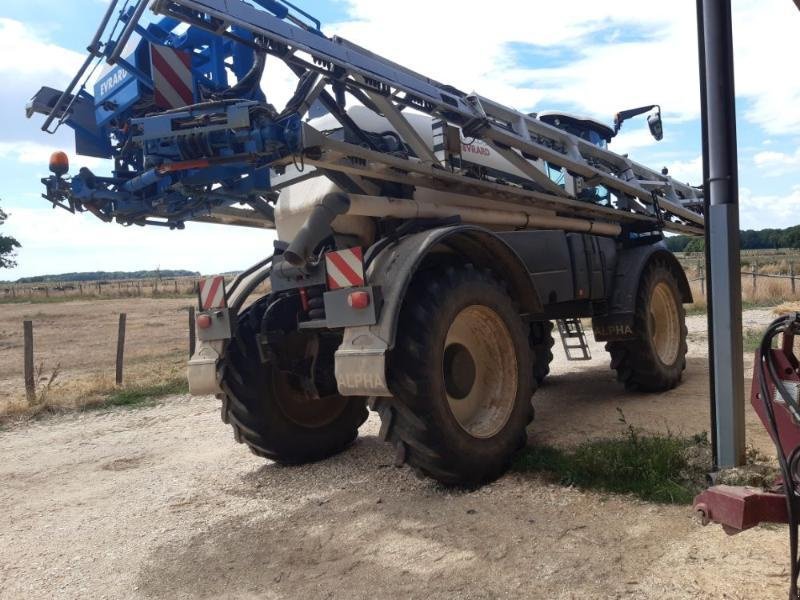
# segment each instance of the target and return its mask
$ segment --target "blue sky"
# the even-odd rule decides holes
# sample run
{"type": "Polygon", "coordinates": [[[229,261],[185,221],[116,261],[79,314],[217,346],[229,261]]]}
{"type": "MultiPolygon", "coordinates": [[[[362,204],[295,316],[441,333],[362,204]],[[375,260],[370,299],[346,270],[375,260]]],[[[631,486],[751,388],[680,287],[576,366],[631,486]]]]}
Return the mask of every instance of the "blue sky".
{"type": "MultiPolygon", "coordinates": [[[[402,4],[359,0],[296,0],[299,5],[322,20],[328,34],[338,34],[427,75],[527,111],[557,109],[587,114],[609,121],[617,110],[656,102],[663,105],[666,135],[662,144],[653,143],[643,124],[629,124],[611,147],[655,168],[667,166],[675,177],[697,184],[700,179],[699,103],[694,0],[677,0],[667,5],[637,0],[563,0],[559,3],[520,3],[516,0],[496,0],[491,4],[469,0],[457,3],[408,0],[402,4]]],[[[55,212],[39,196],[48,157],[53,149],[73,150],[69,131],[50,136],[39,131],[40,119],[25,120],[24,105],[41,85],[62,86],[72,77],[106,5],[105,0],[4,0],[0,9],[0,108],[5,116],[0,136],[0,199],[11,218],[3,229],[23,242],[18,268],[0,273],[1,279],[64,271],[188,268],[209,273],[243,268],[271,251],[272,235],[266,232],[197,225],[177,232],[106,225],[89,216],[55,212]]],[[[790,66],[800,54],[800,14],[790,0],[734,0],[743,228],[784,227],[800,223],[800,188],[795,175],[800,169],[800,78],[790,66]]],[[[270,100],[278,104],[291,87],[286,73],[273,68],[263,82],[270,100]]],[[[72,154],[73,168],[85,164],[101,172],[105,166],[72,154]]]]}

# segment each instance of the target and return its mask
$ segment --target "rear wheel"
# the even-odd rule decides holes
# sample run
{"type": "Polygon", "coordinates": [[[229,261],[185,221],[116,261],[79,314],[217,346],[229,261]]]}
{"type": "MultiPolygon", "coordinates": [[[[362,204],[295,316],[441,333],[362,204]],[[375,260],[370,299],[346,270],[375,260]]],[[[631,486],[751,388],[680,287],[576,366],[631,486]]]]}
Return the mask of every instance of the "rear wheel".
{"type": "Polygon", "coordinates": [[[659,392],[671,390],[679,384],[686,366],[687,342],[687,332],[684,309],[676,276],[666,264],[659,261],[652,263],[645,271],[641,279],[637,296],[635,323],[636,340],[608,343],[606,347],[612,358],[612,368],[617,371],[619,381],[625,384],[627,389],[634,391],[659,392]]]}
{"type": "Polygon", "coordinates": [[[274,358],[262,363],[257,340],[264,313],[270,301],[269,296],[246,310],[239,317],[235,335],[228,348],[222,372],[223,402],[221,418],[232,426],[236,440],[247,445],[254,454],[285,464],[297,464],[320,460],[342,451],[357,437],[358,429],[368,416],[365,399],[344,397],[338,394],[333,373],[333,355],[341,340],[334,335],[321,335],[288,331],[276,349],[280,362],[274,358]]]}
{"type": "Polygon", "coordinates": [[[470,267],[450,268],[443,273],[423,273],[415,279],[401,313],[397,340],[389,370],[394,399],[377,399],[375,406],[382,419],[381,436],[396,446],[398,462],[406,462],[418,472],[446,484],[474,486],[493,480],[506,470],[513,456],[527,441],[526,428],[533,418],[531,399],[534,389],[527,332],[510,298],[501,285],[489,274],[470,267]]]}

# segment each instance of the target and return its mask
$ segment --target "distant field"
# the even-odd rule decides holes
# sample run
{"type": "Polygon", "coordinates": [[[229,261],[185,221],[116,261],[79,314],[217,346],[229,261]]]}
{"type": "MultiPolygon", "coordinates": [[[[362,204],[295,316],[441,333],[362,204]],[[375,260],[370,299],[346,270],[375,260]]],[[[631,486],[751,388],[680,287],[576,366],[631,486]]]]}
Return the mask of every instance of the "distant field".
{"type": "Polygon", "coordinates": [[[99,402],[114,391],[116,343],[119,313],[127,313],[125,384],[129,386],[152,386],[176,381],[185,376],[185,364],[188,357],[188,307],[194,304],[192,299],[161,299],[139,298],[104,300],[79,298],[72,302],[54,303],[25,303],[7,304],[0,311],[0,416],[26,411],[23,370],[23,320],[32,320],[34,327],[34,359],[37,367],[41,366],[40,390],[56,369],[58,373],[48,394],[48,400],[61,407],[80,407],[99,402]]]}
{"type": "Polygon", "coordinates": [[[14,284],[0,284],[0,303],[31,302],[59,302],[84,299],[99,299],[144,297],[148,298],[189,297],[196,293],[198,277],[184,277],[168,279],[148,279],[113,281],[61,282],[14,284]]]}
{"type": "MultiPolygon", "coordinates": [[[[744,250],[741,257],[742,267],[742,298],[745,304],[757,306],[773,306],[800,299],[800,250],[744,250]]],[[[682,264],[690,281],[695,299],[695,310],[702,310],[706,308],[705,271],[705,256],[701,253],[677,253],[677,257],[682,264]]]]}

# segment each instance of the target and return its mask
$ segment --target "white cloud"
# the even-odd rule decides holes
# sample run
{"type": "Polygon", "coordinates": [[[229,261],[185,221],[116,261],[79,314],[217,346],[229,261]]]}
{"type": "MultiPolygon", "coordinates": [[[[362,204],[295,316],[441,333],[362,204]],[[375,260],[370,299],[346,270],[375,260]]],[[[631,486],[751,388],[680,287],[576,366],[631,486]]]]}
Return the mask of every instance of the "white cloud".
{"type": "Polygon", "coordinates": [[[629,154],[638,149],[651,147],[657,143],[647,128],[632,129],[630,130],[623,129],[612,141],[610,145],[610,149],[621,154],[629,154]]]}
{"type": "Polygon", "coordinates": [[[780,135],[800,132],[800,79],[792,73],[790,67],[794,58],[800,55],[800,37],[797,33],[800,26],[800,15],[792,2],[780,0],[735,0],[733,4],[737,94],[752,103],[746,111],[746,119],[761,126],[770,135],[780,135]]]}
{"type": "Polygon", "coordinates": [[[22,246],[18,256],[19,268],[1,272],[4,280],[46,273],[99,270],[113,271],[164,268],[175,268],[195,270],[207,274],[243,269],[272,253],[272,245],[275,235],[272,231],[198,224],[188,224],[185,231],[173,231],[157,227],[127,227],[104,223],[89,214],[71,215],[59,209],[54,210],[43,208],[8,208],[10,216],[4,227],[4,233],[16,237],[22,246]]]}
{"type": "Polygon", "coordinates": [[[767,151],[756,153],[753,159],[756,166],[764,171],[767,176],[779,176],[800,171],[800,148],[791,154],[773,151],[767,151]]]}
{"type": "Polygon", "coordinates": [[[800,224],[800,186],[795,186],[786,195],[755,195],[749,188],[741,188],[740,193],[740,220],[742,229],[786,228],[800,224]]]}
{"type": "Polygon", "coordinates": [[[562,1],[548,13],[539,2],[521,3],[514,0],[496,0],[489,11],[484,3],[473,1],[461,2],[456,12],[449,3],[409,0],[403,3],[403,10],[387,10],[386,5],[368,0],[348,0],[352,20],[328,28],[333,32],[418,71],[468,91],[473,91],[522,109],[552,108],[564,103],[575,104],[587,112],[608,119],[620,109],[661,101],[672,115],[696,115],[697,94],[696,43],[694,35],[694,3],[689,0],[678,0],[666,10],[654,3],[645,3],[634,0],[617,0],[613,5],[587,0],[562,1]],[[510,44],[515,42],[559,55],[563,51],[578,55],[578,60],[564,67],[541,69],[520,68],[510,44]],[[607,46],[609,39],[624,38],[631,30],[652,33],[653,41],[617,42],[607,46]],[[606,34],[602,40],[591,36],[600,32],[606,34]]]}
{"type": "Polygon", "coordinates": [[[677,181],[697,185],[702,182],[703,172],[703,160],[702,155],[690,160],[671,162],[668,166],[670,175],[677,181]]]}
{"type": "Polygon", "coordinates": [[[85,58],[82,54],[69,50],[43,40],[31,27],[16,20],[0,17],[0,72],[3,76],[10,75],[28,80],[37,79],[54,73],[58,79],[68,79],[74,75],[85,58]]]}
{"type": "MultiPolygon", "coordinates": [[[[0,159],[14,160],[21,164],[40,166],[43,175],[47,174],[49,159],[53,152],[64,149],[54,145],[50,145],[26,141],[18,141],[10,142],[0,141],[0,159]]],[[[78,158],[79,166],[97,170],[113,168],[113,163],[105,160],[82,156],[78,158]]]]}

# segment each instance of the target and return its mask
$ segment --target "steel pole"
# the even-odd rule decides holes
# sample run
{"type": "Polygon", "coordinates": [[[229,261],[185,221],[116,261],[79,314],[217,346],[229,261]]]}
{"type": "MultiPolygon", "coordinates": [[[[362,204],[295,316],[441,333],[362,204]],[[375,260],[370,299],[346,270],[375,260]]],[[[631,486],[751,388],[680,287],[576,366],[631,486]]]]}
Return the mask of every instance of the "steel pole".
{"type": "MultiPolygon", "coordinates": [[[[705,257],[701,285],[703,289],[707,306],[707,327],[709,333],[708,348],[710,406],[710,433],[714,470],[718,468],[718,446],[716,421],[716,390],[714,365],[713,320],[713,296],[711,276],[711,240],[709,235],[705,237],[705,257]]],[[[702,180],[705,187],[709,179],[709,165],[707,89],[706,84],[704,19],[702,2],[698,0],[697,5],[698,39],[699,71],[700,77],[702,137],[702,153],[703,169],[702,180]]],[[[704,193],[704,215],[708,215],[710,211],[709,197],[708,193],[704,193]]]]}
{"type": "Polygon", "coordinates": [[[705,175],[705,189],[708,200],[708,211],[706,215],[706,233],[710,283],[709,293],[714,302],[710,321],[709,342],[711,349],[715,443],[715,463],[720,468],[739,466],[745,461],[744,391],[739,210],[735,88],[731,4],[729,0],[698,0],[698,29],[702,47],[701,60],[704,133],[705,175]]]}

